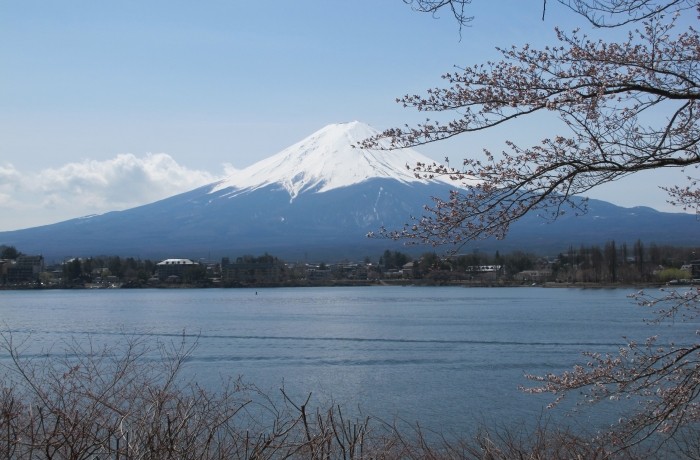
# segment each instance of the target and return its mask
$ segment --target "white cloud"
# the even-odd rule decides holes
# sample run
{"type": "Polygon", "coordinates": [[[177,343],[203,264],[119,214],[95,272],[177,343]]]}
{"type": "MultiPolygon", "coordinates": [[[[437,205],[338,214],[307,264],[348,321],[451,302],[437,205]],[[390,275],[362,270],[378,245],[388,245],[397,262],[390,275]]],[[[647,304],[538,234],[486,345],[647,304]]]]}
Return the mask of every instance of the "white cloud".
{"type": "MultiPolygon", "coordinates": [[[[11,164],[0,165],[0,210],[5,217],[0,222],[0,231],[40,225],[85,215],[125,209],[155,201],[211,183],[221,178],[206,171],[189,169],[179,164],[167,154],[157,153],[138,157],[132,154],[119,154],[114,158],[102,161],[88,160],[66,164],[58,168],[43,169],[37,172],[20,172],[11,164]]],[[[229,165],[224,165],[226,173],[234,169],[229,165]]]]}
{"type": "Polygon", "coordinates": [[[226,177],[231,176],[240,171],[241,170],[237,168],[230,163],[229,164],[228,162],[223,164],[224,170],[224,176],[226,177]]]}
{"type": "Polygon", "coordinates": [[[21,183],[21,177],[19,173],[12,164],[6,164],[4,165],[0,164],[0,208],[12,202],[12,196],[20,183],[21,183]]]}

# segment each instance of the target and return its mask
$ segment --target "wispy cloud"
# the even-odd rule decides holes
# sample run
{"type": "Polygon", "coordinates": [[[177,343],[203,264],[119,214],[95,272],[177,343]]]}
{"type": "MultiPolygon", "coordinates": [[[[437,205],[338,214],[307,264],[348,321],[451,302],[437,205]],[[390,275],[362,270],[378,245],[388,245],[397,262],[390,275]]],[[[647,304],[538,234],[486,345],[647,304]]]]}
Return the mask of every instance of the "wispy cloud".
{"type": "MultiPolygon", "coordinates": [[[[165,152],[138,157],[132,154],[120,154],[113,158],[104,161],[88,160],[69,163],[57,168],[44,169],[37,172],[21,172],[11,164],[0,164],[0,209],[6,217],[0,224],[0,230],[4,230],[39,225],[79,216],[129,208],[151,202],[216,181],[221,177],[206,171],[189,169],[179,164],[165,152]]],[[[224,165],[225,175],[234,171],[232,165],[224,165]]]]}

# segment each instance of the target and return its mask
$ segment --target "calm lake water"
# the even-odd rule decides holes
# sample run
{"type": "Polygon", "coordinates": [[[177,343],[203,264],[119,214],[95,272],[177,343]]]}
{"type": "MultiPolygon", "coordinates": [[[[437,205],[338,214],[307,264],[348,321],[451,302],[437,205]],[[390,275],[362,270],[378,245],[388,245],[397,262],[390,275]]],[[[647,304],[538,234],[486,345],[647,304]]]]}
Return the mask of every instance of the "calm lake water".
{"type": "MultiPolygon", "coordinates": [[[[199,343],[185,372],[204,385],[215,387],[221,376],[240,376],[275,395],[282,384],[290,394],[301,399],[311,391],[314,403],[322,406],[333,403],[387,420],[420,421],[422,426],[444,432],[467,432],[477,423],[516,423],[544,416],[564,417],[568,410],[548,411],[543,408],[553,397],[528,395],[518,391],[518,385],[529,385],[524,373],[542,374],[570,368],[573,363],[584,361],[581,351],[613,352],[624,343],[623,336],[642,340],[653,333],[641,319],[646,312],[627,297],[628,289],[584,289],[417,287],[356,287],[348,288],[311,288],[174,290],[0,291],[0,329],[21,337],[31,333],[31,350],[59,349],[62,341],[90,336],[94,342],[110,344],[123,339],[125,333],[175,341],[182,332],[199,336],[199,343]]],[[[699,324],[675,324],[666,331],[677,337],[692,337],[699,324]]],[[[604,416],[583,413],[573,422],[593,426],[607,420],[604,416]]]]}

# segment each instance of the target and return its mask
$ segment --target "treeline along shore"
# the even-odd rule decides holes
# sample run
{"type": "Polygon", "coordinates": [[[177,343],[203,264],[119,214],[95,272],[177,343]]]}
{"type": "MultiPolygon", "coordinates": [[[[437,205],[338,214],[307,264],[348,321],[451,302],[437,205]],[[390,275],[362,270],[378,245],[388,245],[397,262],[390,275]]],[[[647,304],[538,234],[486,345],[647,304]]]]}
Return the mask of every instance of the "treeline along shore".
{"type": "Polygon", "coordinates": [[[602,246],[571,246],[555,256],[544,256],[524,251],[515,251],[507,254],[476,252],[461,254],[440,255],[436,252],[426,252],[416,257],[400,251],[386,250],[377,257],[366,256],[362,261],[311,262],[288,262],[267,253],[259,256],[245,255],[232,259],[225,257],[217,261],[203,259],[171,258],[158,261],[116,256],[74,257],[55,263],[47,263],[41,255],[29,255],[12,246],[0,246],[0,289],[54,288],[59,289],[94,288],[132,288],[237,287],[391,285],[414,284],[427,285],[500,286],[542,285],[547,286],[610,286],[671,284],[676,285],[700,284],[700,251],[693,248],[643,243],[639,240],[630,245],[611,241],[602,246]]]}

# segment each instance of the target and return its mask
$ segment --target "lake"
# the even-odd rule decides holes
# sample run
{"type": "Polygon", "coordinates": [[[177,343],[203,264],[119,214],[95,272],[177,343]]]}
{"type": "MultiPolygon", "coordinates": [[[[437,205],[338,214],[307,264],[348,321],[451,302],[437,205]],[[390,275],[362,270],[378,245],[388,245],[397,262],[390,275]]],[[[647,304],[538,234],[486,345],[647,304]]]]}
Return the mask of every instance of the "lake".
{"type": "MultiPolygon", "coordinates": [[[[80,290],[0,291],[1,328],[19,338],[31,334],[31,353],[50,348],[58,350],[62,341],[90,336],[94,342],[110,344],[123,339],[124,333],[174,341],[183,333],[198,337],[199,344],[187,365],[186,375],[214,389],[221,376],[240,376],[276,396],[282,384],[291,396],[301,399],[312,392],[314,405],[340,404],[354,414],[365,413],[387,420],[419,421],[422,427],[448,433],[462,433],[474,429],[475,423],[504,424],[535,420],[541,415],[562,418],[575,406],[547,412],[544,408],[552,399],[551,395],[524,395],[517,387],[528,384],[524,373],[541,374],[569,369],[574,362],[583,362],[582,351],[613,352],[625,343],[623,337],[644,339],[653,332],[642,320],[645,311],[628,298],[629,289],[405,287],[376,287],[340,288],[80,290]]],[[[613,421],[614,414],[584,412],[571,422],[591,427],[613,421]]],[[[698,324],[678,323],[666,330],[676,337],[693,337],[698,324]]]]}

